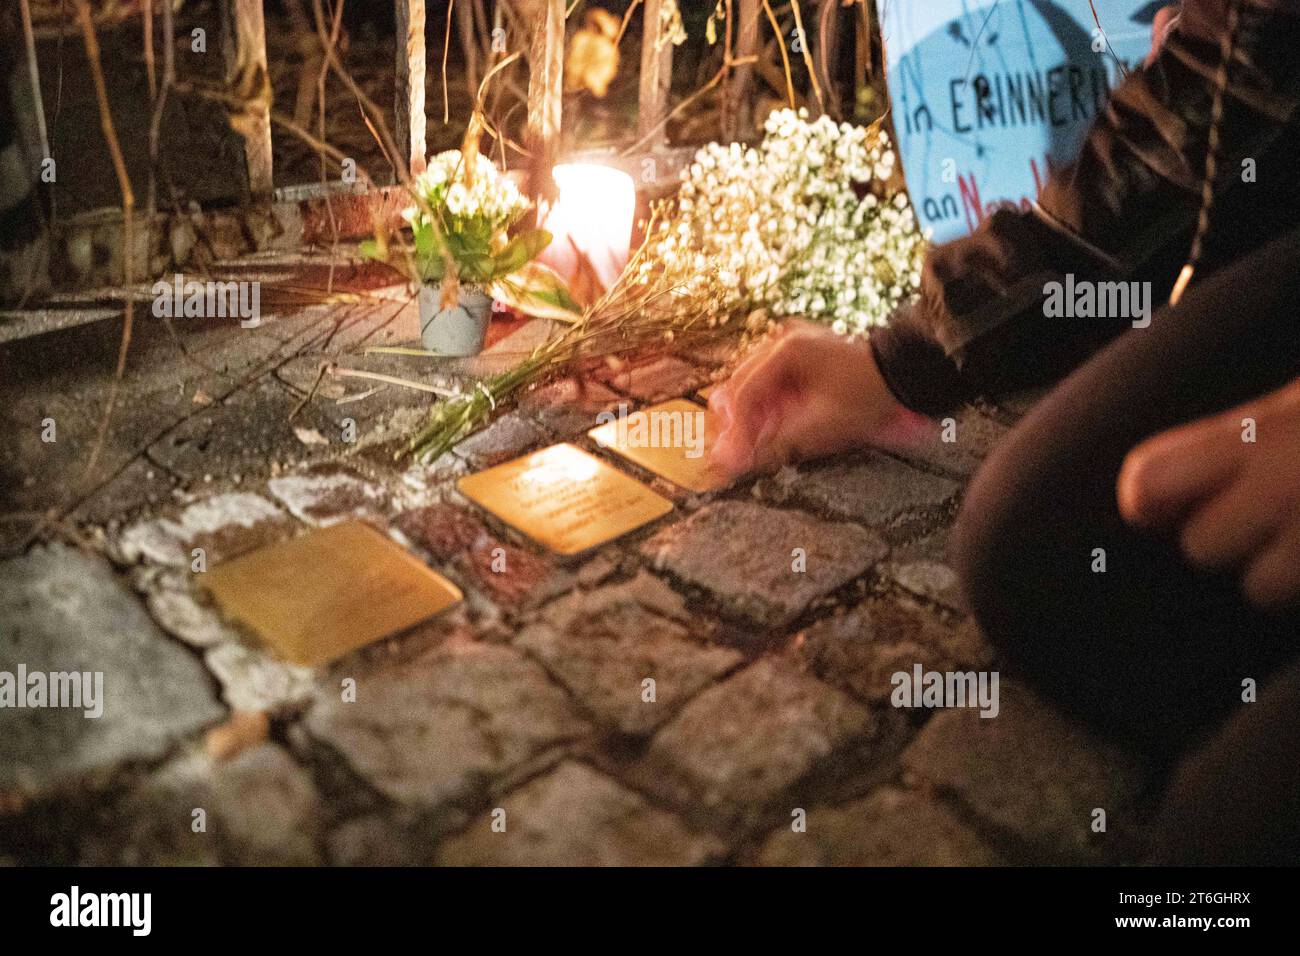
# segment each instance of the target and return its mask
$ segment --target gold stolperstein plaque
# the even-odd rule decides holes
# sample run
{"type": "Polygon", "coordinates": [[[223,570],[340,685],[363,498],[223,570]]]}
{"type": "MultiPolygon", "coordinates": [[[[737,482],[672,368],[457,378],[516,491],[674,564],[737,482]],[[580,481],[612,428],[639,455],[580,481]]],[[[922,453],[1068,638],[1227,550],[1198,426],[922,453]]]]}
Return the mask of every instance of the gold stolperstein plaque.
{"type": "Polygon", "coordinates": [[[558,444],[459,480],[458,489],[470,499],[537,542],[562,555],[576,554],[625,534],[673,510],[671,503],[639,482],[571,444],[558,444]]]}
{"type": "Polygon", "coordinates": [[[717,490],[731,484],[729,476],[711,465],[708,453],[715,435],[715,417],[699,405],[684,399],[675,399],[616,419],[589,431],[589,436],[603,447],[689,491],[702,492],[717,490]]]}
{"type": "Polygon", "coordinates": [[[250,628],[282,658],[295,664],[313,666],[332,661],[359,647],[404,630],[462,600],[459,589],[386,536],[363,522],[349,520],[258,550],[215,567],[200,578],[225,614],[250,628]]]}

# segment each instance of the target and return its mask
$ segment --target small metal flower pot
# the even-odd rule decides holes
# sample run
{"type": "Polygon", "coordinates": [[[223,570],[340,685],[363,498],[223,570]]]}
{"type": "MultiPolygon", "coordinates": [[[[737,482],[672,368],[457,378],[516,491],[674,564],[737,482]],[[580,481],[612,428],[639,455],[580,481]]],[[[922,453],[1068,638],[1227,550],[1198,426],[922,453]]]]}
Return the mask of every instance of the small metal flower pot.
{"type": "Polygon", "coordinates": [[[419,311],[422,342],[425,348],[441,355],[459,357],[476,355],[482,351],[491,314],[492,298],[477,286],[464,286],[460,287],[457,306],[445,309],[440,308],[441,291],[439,286],[426,284],[421,287],[419,294],[419,311]]]}

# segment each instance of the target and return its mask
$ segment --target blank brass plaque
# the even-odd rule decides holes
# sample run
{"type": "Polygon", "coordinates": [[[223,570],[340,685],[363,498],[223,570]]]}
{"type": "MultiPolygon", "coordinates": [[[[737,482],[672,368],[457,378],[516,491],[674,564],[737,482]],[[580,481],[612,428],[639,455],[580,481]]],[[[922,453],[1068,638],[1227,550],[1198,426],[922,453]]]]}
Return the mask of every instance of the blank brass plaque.
{"type": "Polygon", "coordinates": [[[312,666],[332,661],[357,648],[399,632],[455,604],[463,597],[459,589],[383,534],[363,522],[351,521],[322,528],[224,563],[200,577],[225,614],[249,627],[282,658],[296,664],[312,666]]]}
{"type": "Polygon", "coordinates": [[[618,537],[671,511],[673,504],[639,482],[571,444],[559,444],[461,479],[457,486],[468,498],[546,547],[562,555],[576,554],[618,537]]]}
{"type": "Polygon", "coordinates": [[[676,399],[630,414],[622,420],[604,424],[590,431],[589,436],[600,445],[690,491],[703,492],[720,489],[732,483],[730,477],[710,464],[709,449],[715,436],[715,417],[700,406],[686,399],[676,399]]]}

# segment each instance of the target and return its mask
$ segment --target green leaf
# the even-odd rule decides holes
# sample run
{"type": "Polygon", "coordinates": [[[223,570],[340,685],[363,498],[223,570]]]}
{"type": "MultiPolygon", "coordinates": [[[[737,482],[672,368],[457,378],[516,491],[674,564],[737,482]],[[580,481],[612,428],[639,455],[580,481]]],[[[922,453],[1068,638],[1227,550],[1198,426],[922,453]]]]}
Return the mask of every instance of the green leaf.
{"type": "Polygon", "coordinates": [[[519,270],[525,265],[535,259],[551,243],[552,235],[547,230],[536,229],[522,233],[511,239],[497,255],[493,277],[507,276],[519,270]]]}
{"type": "Polygon", "coordinates": [[[491,283],[488,289],[494,297],[522,314],[568,322],[578,321],[582,314],[582,308],[573,300],[560,276],[541,262],[532,261],[510,274],[491,283]]]}

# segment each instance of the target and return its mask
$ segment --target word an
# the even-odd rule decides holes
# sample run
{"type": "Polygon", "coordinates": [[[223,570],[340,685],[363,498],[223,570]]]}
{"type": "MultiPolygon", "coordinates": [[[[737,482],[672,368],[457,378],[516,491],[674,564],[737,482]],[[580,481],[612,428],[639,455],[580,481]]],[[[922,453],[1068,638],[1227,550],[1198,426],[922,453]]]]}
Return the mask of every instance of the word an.
{"type": "Polygon", "coordinates": [[[617,412],[607,411],[599,413],[596,418],[598,425],[615,423],[617,443],[625,447],[686,448],[685,457],[695,459],[701,457],[704,451],[705,414],[703,410],[696,412],[668,411],[641,411],[629,414],[627,403],[620,403],[617,412]]]}
{"type": "Polygon", "coordinates": [[[50,925],[56,927],[131,927],[135,937],[148,936],[151,931],[151,893],[89,893],[82,895],[78,886],[73,885],[69,893],[56,893],[51,898],[50,925]]]}
{"type": "Polygon", "coordinates": [[[1046,298],[1043,305],[1044,315],[1049,318],[1130,318],[1134,328],[1145,328],[1151,324],[1151,282],[1106,282],[1076,281],[1073,273],[1068,273],[1065,282],[1049,281],[1042,288],[1046,298]]]}
{"type": "Polygon", "coordinates": [[[923,671],[922,664],[916,663],[911,674],[905,671],[895,672],[890,679],[894,689],[891,694],[891,703],[898,708],[951,708],[980,707],[980,718],[995,718],[999,712],[999,672],[951,672],[923,671]]]}
{"type": "Polygon", "coordinates": [[[86,718],[96,719],[103,714],[103,672],[50,672],[34,671],[29,673],[25,664],[19,664],[16,672],[0,671],[0,708],[61,708],[82,709],[86,718]]]}
{"type": "Polygon", "coordinates": [[[241,328],[254,328],[260,325],[260,281],[231,282],[185,280],[181,274],[175,274],[171,283],[163,279],[158,280],[151,289],[154,299],[152,311],[156,318],[240,318],[241,328]]]}

